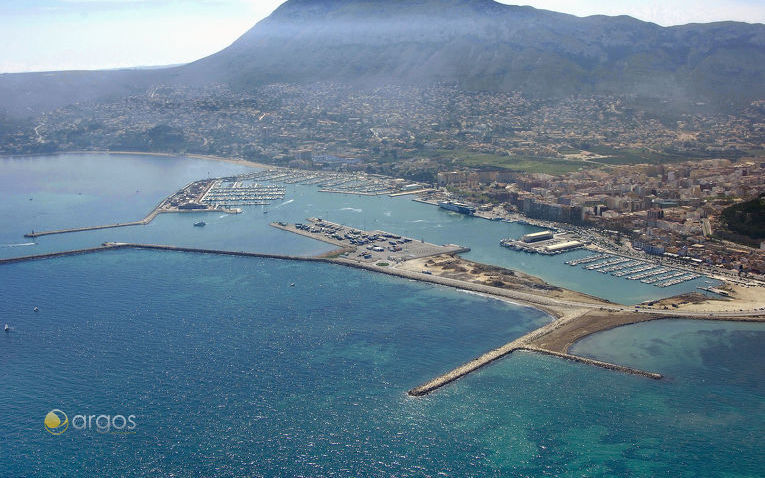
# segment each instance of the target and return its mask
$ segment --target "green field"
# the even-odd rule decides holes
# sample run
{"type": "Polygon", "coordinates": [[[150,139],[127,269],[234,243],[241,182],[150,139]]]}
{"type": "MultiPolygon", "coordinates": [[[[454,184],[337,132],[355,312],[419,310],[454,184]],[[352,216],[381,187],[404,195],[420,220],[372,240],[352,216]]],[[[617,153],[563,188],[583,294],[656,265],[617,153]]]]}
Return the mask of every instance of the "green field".
{"type": "Polygon", "coordinates": [[[536,173],[544,173],[554,175],[559,175],[585,168],[592,168],[594,164],[567,160],[543,158],[533,158],[463,151],[440,151],[438,155],[444,161],[451,160],[454,166],[461,166],[479,169],[483,168],[490,169],[500,169],[517,172],[536,173]]]}
{"type": "Polygon", "coordinates": [[[648,149],[638,148],[613,149],[606,146],[593,146],[587,150],[608,157],[596,160],[599,162],[616,165],[623,164],[629,165],[634,164],[658,164],[687,161],[692,159],[705,158],[701,155],[692,155],[676,153],[668,153],[652,151],[648,149]]]}

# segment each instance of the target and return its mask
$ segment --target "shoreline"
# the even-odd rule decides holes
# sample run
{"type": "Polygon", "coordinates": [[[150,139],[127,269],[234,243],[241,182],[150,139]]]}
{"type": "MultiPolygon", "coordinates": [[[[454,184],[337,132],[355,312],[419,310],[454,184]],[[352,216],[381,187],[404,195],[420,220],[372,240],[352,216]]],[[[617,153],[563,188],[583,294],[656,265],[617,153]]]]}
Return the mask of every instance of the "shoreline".
{"type": "MultiPolygon", "coordinates": [[[[409,391],[409,395],[418,396],[430,393],[517,350],[528,350],[616,371],[660,379],[662,374],[644,371],[569,354],[574,344],[589,336],[619,327],[655,320],[678,319],[752,322],[765,323],[765,313],[759,309],[719,310],[709,300],[702,304],[696,304],[693,310],[685,310],[681,307],[661,309],[611,303],[602,299],[558,286],[552,287],[540,278],[521,272],[466,260],[452,254],[453,259],[469,266],[470,272],[431,263],[418,265],[417,259],[406,260],[395,266],[379,266],[375,263],[365,263],[345,257],[338,257],[346,250],[336,249],[318,256],[294,256],[152,244],[104,243],[102,247],[19,257],[0,261],[2,264],[127,248],[263,258],[334,264],[442,286],[490,299],[500,300],[518,307],[526,307],[538,310],[552,318],[550,322],[445,374],[409,391]],[[491,275],[498,276],[490,282],[491,275]]],[[[83,151],[51,154],[92,154],[178,158],[189,158],[225,162],[251,168],[279,168],[243,160],[201,155],[120,151],[83,151]]],[[[160,210],[164,200],[142,220],[127,223],[34,233],[25,237],[145,224],[164,211],[160,210]]],[[[342,246],[334,241],[313,237],[326,243],[342,246]]],[[[742,297],[726,303],[741,305],[742,297]]],[[[433,204],[415,197],[416,202],[433,204]]],[[[52,155],[47,153],[29,157],[52,155]]]]}
{"type": "Polygon", "coordinates": [[[184,157],[212,161],[222,162],[259,169],[277,168],[282,166],[271,165],[263,163],[254,162],[242,159],[231,158],[193,153],[173,153],[151,152],[123,151],[97,150],[80,150],[76,151],[62,151],[43,153],[35,153],[15,155],[0,155],[3,158],[30,158],[57,155],[72,154],[91,154],[95,155],[100,154],[130,156],[128,155],[157,157],[180,158],[184,157]]]}
{"type": "Polygon", "coordinates": [[[332,264],[355,268],[448,287],[468,292],[475,292],[498,300],[511,299],[521,304],[514,304],[537,309],[552,316],[552,321],[500,347],[494,349],[452,370],[408,391],[408,395],[417,397],[427,395],[457,380],[518,350],[525,350],[549,355],[568,360],[624,373],[655,379],[664,377],[659,373],[642,370],[567,353],[574,343],[588,336],[618,327],[648,321],[666,319],[734,321],[765,323],[765,314],[759,311],[752,311],[742,315],[714,315],[710,313],[681,316],[682,312],[663,313],[657,310],[645,309],[629,311],[623,306],[603,304],[581,303],[548,299],[527,293],[513,292],[495,287],[436,276],[419,274],[409,271],[363,263],[340,257],[293,256],[239,251],[216,250],[153,244],[115,243],[105,243],[99,247],[0,260],[0,265],[36,260],[122,249],[151,250],[248,257],[332,264]]]}

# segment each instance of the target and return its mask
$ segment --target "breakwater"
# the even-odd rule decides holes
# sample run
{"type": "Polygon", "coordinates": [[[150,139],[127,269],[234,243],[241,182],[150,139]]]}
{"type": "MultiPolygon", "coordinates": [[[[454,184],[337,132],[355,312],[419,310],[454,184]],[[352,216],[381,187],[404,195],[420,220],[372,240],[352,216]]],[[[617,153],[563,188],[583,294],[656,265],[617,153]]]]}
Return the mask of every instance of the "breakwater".
{"type": "Polygon", "coordinates": [[[526,345],[525,339],[519,339],[491,351],[423,384],[408,391],[408,395],[417,397],[429,394],[487,365],[516,351],[527,351],[540,353],[557,357],[576,362],[594,366],[614,371],[655,379],[662,379],[662,374],[641,370],[579,356],[552,351],[526,345]]]}
{"type": "Polygon", "coordinates": [[[238,256],[296,261],[317,262],[332,262],[331,259],[303,256],[284,255],[263,253],[239,251],[231,251],[212,249],[196,248],[166,245],[150,244],[120,243],[115,243],[115,247],[138,249],[172,251],[193,253],[208,254],[238,256]]]}
{"type": "Polygon", "coordinates": [[[460,378],[505,356],[522,347],[523,342],[519,339],[496,349],[494,349],[452,370],[408,391],[408,395],[417,397],[426,395],[460,378]]]}
{"type": "Polygon", "coordinates": [[[0,259],[0,264],[6,264],[36,260],[76,255],[100,252],[121,247],[122,246],[106,245],[102,246],[72,250],[48,253],[35,255],[31,255],[4,259],[0,259]]]}
{"type": "MultiPolygon", "coordinates": [[[[35,238],[44,236],[97,230],[135,226],[146,225],[152,222],[159,214],[166,213],[188,213],[211,212],[221,212],[229,214],[238,214],[240,211],[236,209],[231,209],[224,207],[219,207],[204,209],[180,209],[168,206],[168,199],[164,199],[146,216],[142,219],[135,221],[102,225],[88,226],[36,232],[34,231],[23,235],[27,238],[35,238]]],[[[184,190],[189,187],[192,183],[184,187],[184,190]]]]}
{"type": "Polygon", "coordinates": [[[641,376],[657,380],[663,378],[661,374],[619,365],[601,361],[585,357],[548,350],[536,347],[525,346],[518,349],[528,351],[535,352],[593,366],[629,374],[641,376]]]}
{"type": "Polygon", "coordinates": [[[45,231],[28,233],[23,236],[27,238],[34,238],[51,235],[71,233],[88,231],[104,229],[125,227],[132,226],[145,225],[149,223],[161,212],[156,210],[143,219],[138,221],[92,226],[45,231]]]}
{"type": "MultiPolygon", "coordinates": [[[[663,311],[636,309],[630,312],[634,317],[613,322],[597,320],[589,315],[596,310],[600,314],[613,314],[620,311],[624,313],[628,307],[604,303],[598,304],[552,299],[536,294],[515,291],[438,276],[419,273],[371,263],[364,263],[344,257],[333,258],[284,255],[241,251],[231,251],[166,245],[108,242],[98,247],[28,256],[0,260],[3,264],[128,248],[135,249],[169,251],[272,259],[336,264],[455,288],[484,294],[498,298],[509,298],[559,317],[554,321],[500,347],[492,350],[422,385],[408,391],[410,396],[424,396],[448,384],[517,350],[532,351],[615,371],[655,379],[663,378],[661,374],[609,363],[550,349],[557,347],[539,346],[540,341],[556,335],[566,335],[569,329],[574,329],[576,339],[616,326],[661,318],[699,318],[707,320],[763,321],[762,314],[753,310],[741,315],[707,313],[702,315],[684,313],[682,317],[663,311]],[[600,326],[589,327],[588,316],[590,321],[595,320],[600,326]],[[561,306],[569,311],[569,315],[561,311],[561,306]],[[572,308],[580,311],[571,315],[572,308]]],[[[566,350],[573,340],[562,340],[566,350]]]]}
{"type": "Polygon", "coordinates": [[[429,394],[452,382],[457,380],[516,351],[522,350],[540,353],[614,371],[655,379],[662,379],[662,374],[646,371],[565,353],[553,351],[530,345],[533,341],[557,329],[561,322],[568,322],[572,319],[567,320],[558,320],[533,331],[522,337],[490,351],[452,370],[408,391],[408,395],[417,397],[429,394]]]}
{"type": "Polygon", "coordinates": [[[143,219],[135,221],[102,225],[79,227],[45,231],[33,232],[23,235],[27,238],[35,238],[44,236],[62,234],[89,231],[96,230],[143,225],[148,224],[155,219],[158,214],[168,211],[163,210],[163,206],[166,204],[166,200],[163,200],[147,215],[143,219]]]}

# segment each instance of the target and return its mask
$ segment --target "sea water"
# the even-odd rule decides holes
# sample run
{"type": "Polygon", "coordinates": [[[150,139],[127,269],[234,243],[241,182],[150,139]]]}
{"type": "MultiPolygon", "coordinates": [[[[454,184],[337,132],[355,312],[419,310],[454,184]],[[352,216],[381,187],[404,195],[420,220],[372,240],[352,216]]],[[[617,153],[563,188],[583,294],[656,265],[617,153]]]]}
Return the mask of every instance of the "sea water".
{"type": "Polygon", "coordinates": [[[445,288],[333,265],[155,251],[113,251],[0,266],[0,316],[11,323],[12,331],[0,337],[0,421],[4,455],[1,476],[546,476],[756,476],[765,464],[759,441],[765,421],[762,374],[764,329],[756,324],[663,321],[617,329],[586,340],[576,346],[576,352],[665,373],[666,379],[657,381],[524,352],[515,353],[424,398],[410,398],[405,391],[551,320],[540,312],[445,288]],[[71,426],[57,437],[44,430],[43,418],[53,408],[69,416],[132,415],[136,427],[128,433],[71,426]]]}

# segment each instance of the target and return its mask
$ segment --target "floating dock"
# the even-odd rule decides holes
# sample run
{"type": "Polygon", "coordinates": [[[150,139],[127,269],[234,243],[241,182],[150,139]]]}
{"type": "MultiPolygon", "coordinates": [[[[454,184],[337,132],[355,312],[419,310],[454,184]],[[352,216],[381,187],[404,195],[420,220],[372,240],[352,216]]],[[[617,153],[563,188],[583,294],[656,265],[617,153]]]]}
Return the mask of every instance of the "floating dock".
{"type": "Polygon", "coordinates": [[[271,201],[283,199],[286,193],[285,188],[281,186],[259,184],[255,182],[227,179],[219,179],[214,182],[212,186],[200,199],[200,203],[214,207],[219,206],[236,206],[269,205],[271,201]]]}
{"type": "Polygon", "coordinates": [[[582,258],[568,261],[564,263],[571,266],[577,266],[582,264],[586,264],[609,257],[605,254],[597,254],[582,258]]]}
{"type": "Polygon", "coordinates": [[[613,254],[602,253],[568,261],[564,263],[571,266],[581,266],[587,270],[599,272],[605,274],[609,273],[613,276],[633,280],[638,280],[645,284],[660,287],[667,287],[696,279],[701,276],[689,272],[668,267],[638,259],[613,254]]]}

